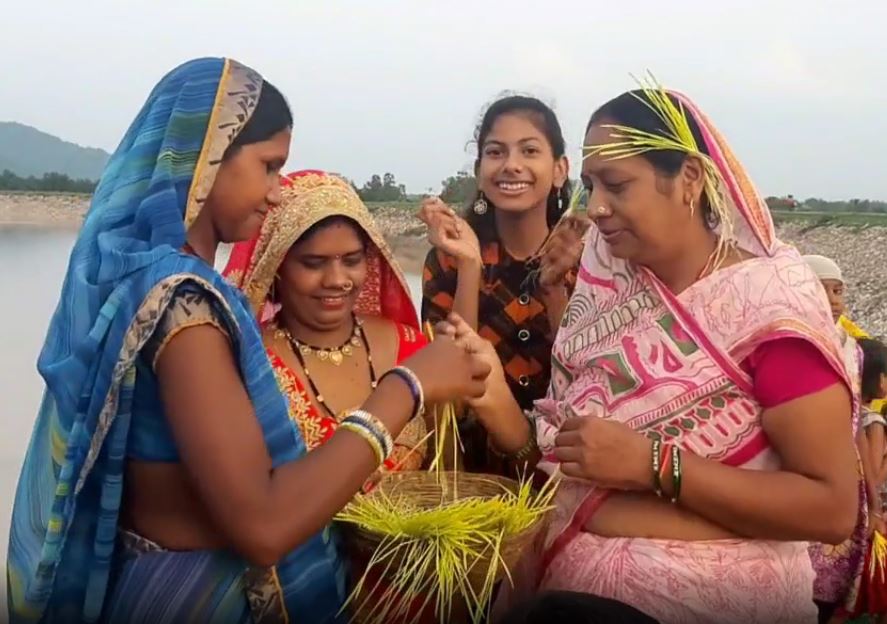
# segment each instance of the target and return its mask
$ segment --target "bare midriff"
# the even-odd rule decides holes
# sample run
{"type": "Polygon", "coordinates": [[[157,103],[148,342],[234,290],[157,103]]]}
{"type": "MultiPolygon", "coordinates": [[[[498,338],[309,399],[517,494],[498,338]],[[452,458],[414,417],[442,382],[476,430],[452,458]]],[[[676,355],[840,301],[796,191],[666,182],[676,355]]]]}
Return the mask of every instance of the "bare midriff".
{"type": "Polygon", "coordinates": [[[227,544],[212,522],[194,487],[190,484],[181,464],[137,461],[130,460],[127,465],[125,480],[126,485],[120,523],[123,528],[130,530],[168,550],[199,550],[224,548],[227,544]]]}

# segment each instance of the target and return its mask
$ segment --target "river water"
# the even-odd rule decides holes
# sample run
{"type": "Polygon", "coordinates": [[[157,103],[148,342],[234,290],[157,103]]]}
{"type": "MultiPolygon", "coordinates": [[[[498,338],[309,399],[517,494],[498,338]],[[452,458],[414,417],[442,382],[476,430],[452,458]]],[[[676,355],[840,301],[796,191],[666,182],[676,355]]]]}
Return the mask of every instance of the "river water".
{"type": "MultiPolygon", "coordinates": [[[[3,563],[0,587],[0,622],[5,619],[6,588],[5,567],[11,509],[18,475],[43,390],[43,383],[36,371],[36,361],[52,313],[56,305],[68,258],[75,236],[73,231],[20,227],[0,226],[0,295],[4,301],[0,315],[0,390],[4,405],[0,426],[0,559],[3,563]]],[[[414,298],[420,293],[420,277],[414,273],[407,275],[414,298]]]]}

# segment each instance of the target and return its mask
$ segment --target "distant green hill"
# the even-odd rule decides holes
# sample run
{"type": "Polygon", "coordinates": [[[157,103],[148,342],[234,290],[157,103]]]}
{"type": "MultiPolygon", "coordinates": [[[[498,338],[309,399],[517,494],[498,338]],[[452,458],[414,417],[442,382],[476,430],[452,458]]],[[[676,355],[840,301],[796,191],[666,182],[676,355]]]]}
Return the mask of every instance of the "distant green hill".
{"type": "Polygon", "coordinates": [[[16,122],[0,122],[0,172],[8,170],[19,176],[25,177],[32,176],[40,177],[47,173],[57,173],[66,175],[73,179],[98,180],[110,155],[102,149],[82,147],[36,129],[16,122]]]}

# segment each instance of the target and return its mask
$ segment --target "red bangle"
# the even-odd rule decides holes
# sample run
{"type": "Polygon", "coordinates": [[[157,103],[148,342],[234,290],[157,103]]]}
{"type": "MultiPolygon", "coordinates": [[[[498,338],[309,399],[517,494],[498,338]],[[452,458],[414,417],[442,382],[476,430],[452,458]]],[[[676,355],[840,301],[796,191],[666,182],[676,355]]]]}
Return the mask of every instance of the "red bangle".
{"type": "Polygon", "coordinates": [[[659,464],[660,464],[660,481],[664,483],[667,472],[668,473],[673,446],[670,444],[662,444],[662,453],[659,464]]]}

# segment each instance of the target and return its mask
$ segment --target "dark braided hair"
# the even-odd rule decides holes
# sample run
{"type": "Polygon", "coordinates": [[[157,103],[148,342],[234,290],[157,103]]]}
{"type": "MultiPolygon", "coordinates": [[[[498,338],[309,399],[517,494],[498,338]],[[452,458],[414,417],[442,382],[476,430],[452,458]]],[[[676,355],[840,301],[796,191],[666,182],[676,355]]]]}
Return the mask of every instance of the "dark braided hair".
{"type": "Polygon", "coordinates": [[[861,397],[864,403],[868,403],[876,399],[880,398],[881,380],[882,375],[887,375],[887,347],[880,340],[869,338],[863,338],[858,340],[863,353],[863,365],[861,377],[861,397]]]}

